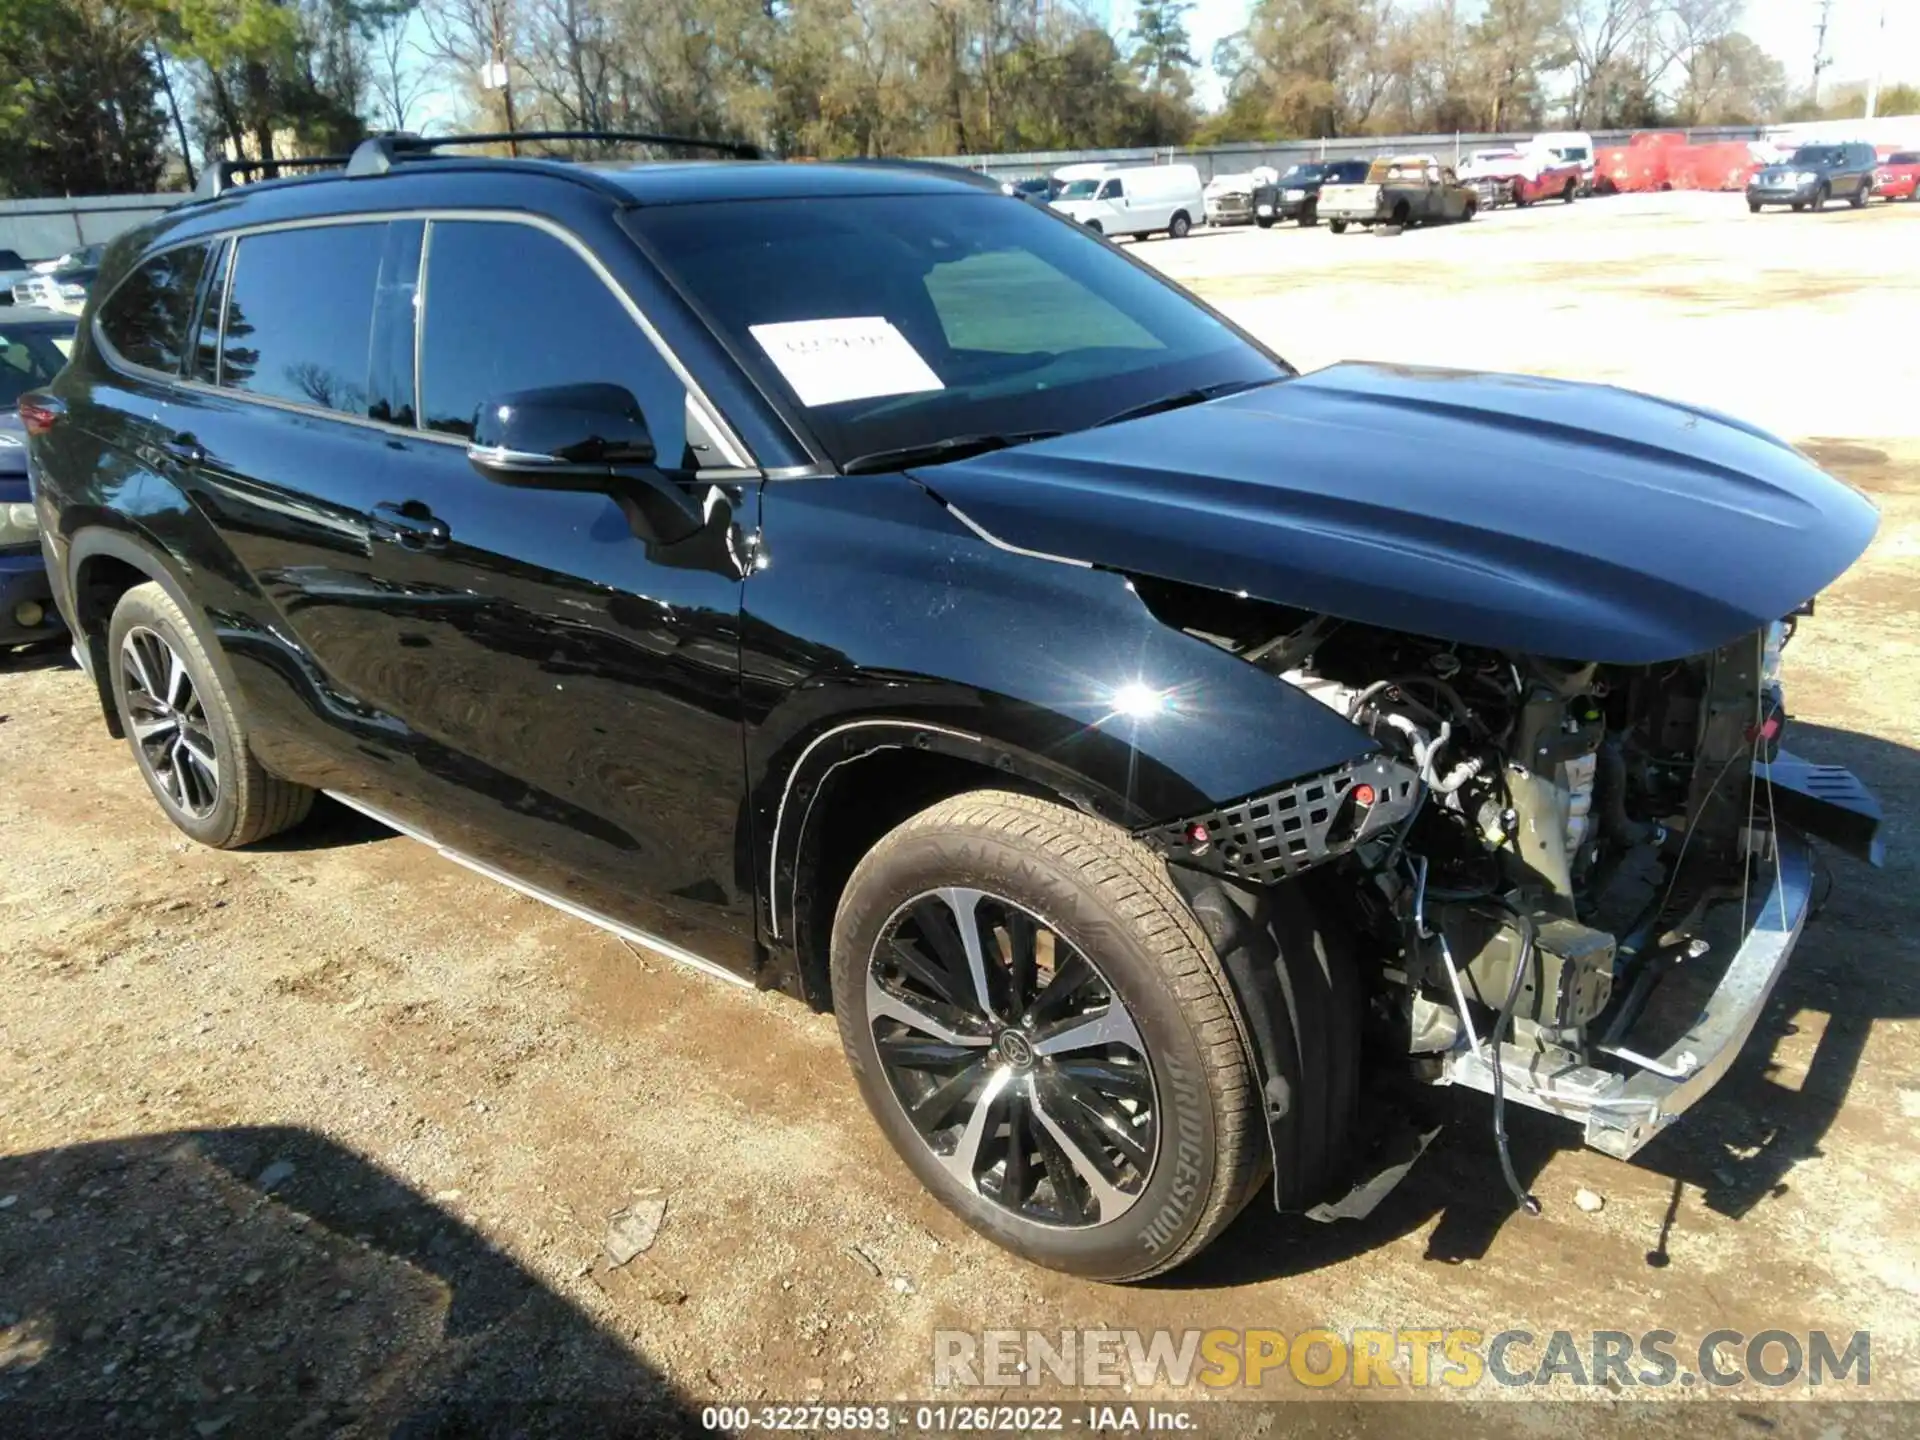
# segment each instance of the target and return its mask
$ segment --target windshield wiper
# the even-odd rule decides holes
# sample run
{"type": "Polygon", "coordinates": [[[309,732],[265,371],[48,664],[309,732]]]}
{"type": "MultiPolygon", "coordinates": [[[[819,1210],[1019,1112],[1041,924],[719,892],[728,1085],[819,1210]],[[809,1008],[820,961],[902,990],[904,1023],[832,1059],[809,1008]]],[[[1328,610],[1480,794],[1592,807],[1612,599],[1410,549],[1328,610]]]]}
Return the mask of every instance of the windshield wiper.
{"type": "Polygon", "coordinates": [[[841,466],[842,473],[850,475],[898,470],[916,465],[944,463],[1039,440],[1053,438],[1063,433],[1058,430],[1038,430],[1018,433],[989,433],[954,436],[931,442],[877,451],[855,457],[841,466]]]}
{"type": "Polygon", "coordinates": [[[1145,402],[1110,415],[1097,422],[1094,428],[1112,425],[1221,398],[1227,395],[1274,383],[1285,377],[1275,377],[1269,380],[1247,380],[1229,381],[1191,389],[1145,402]]]}

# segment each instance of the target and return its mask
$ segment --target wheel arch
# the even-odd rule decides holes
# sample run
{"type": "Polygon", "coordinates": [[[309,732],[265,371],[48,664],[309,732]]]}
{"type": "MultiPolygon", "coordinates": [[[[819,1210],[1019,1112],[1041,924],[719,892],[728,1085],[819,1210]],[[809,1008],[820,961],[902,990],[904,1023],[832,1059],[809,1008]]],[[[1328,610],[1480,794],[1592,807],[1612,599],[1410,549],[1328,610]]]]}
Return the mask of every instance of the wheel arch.
{"type": "MultiPolygon", "coordinates": [[[[190,595],[179,563],[156,541],[135,531],[88,524],[67,536],[64,578],[77,645],[83,648],[88,671],[96,689],[108,731],[116,739],[125,738],[112,693],[108,631],[115,606],[128,591],[148,582],[158,584],[192,621],[199,622],[203,614],[190,595]]],[[[221,648],[203,633],[200,640],[229,694],[239,693],[221,648]]]]}
{"type": "Polygon", "coordinates": [[[1035,795],[1130,829],[1146,822],[1146,811],[1073,771],[989,735],[906,716],[867,716],[843,721],[810,740],[785,775],[766,847],[766,932],[791,953],[799,996],[820,1009],[831,1005],[827,947],[840,896],[856,863],[883,835],[921,809],[971,789],[999,788],[1035,795]]]}

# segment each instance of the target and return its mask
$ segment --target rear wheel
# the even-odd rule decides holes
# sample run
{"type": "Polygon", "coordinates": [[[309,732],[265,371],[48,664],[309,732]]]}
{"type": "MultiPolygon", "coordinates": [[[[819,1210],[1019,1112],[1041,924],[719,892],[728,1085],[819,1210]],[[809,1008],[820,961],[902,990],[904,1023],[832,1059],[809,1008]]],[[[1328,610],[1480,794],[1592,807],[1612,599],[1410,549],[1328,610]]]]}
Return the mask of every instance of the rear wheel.
{"type": "Polygon", "coordinates": [[[243,728],[191,620],[161,586],[150,582],[129,590],[113,609],[108,636],[112,689],[119,719],[141,774],[170,820],[193,840],[222,849],[246,845],[297,824],[310,811],[315,792],[270,774],[254,759],[243,728]]]}
{"type": "Polygon", "coordinates": [[[1259,229],[1268,229],[1272,228],[1274,221],[1273,217],[1269,216],[1261,216],[1256,218],[1256,223],[1259,229]]]}
{"type": "Polygon", "coordinates": [[[1477,202],[1471,197],[1466,200],[1460,217],[1462,222],[1470,222],[1474,219],[1477,212],[1477,202]]]}
{"type": "Polygon", "coordinates": [[[1268,1147],[1227,981],[1203,928],[1172,886],[1162,861],[1116,828],[1042,799],[986,790],[940,802],[892,831],[859,863],[844,892],[833,930],[832,984],[844,1048],[870,1110],[899,1154],[938,1199],[978,1232],[1036,1263],[1096,1279],[1134,1280],[1169,1269],[1202,1249],[1231,1219],[1254,1186],[1268,1147]]]}
{"type": "Polygon", "coordinates": [[[1169,228],[1170,238],[1181,239],[1187,236],[1191,227],[1190,219],[1185,212],[1177,212],[1173,215],[1169,228]]]}
{"type": "Polygon", "coordinates": [[[1344,234],[1347,228],[1347,222],[1342,219],[1334,219],[1329,222],[1329,228],[1332,233],[1336,235],[1344,234]]]}
{"type": "Polygon", "coordinates": [[[1748,206],[1750,213],[1756,214],[1760,213],[1762,206],[1758,201],[1749,201],[1748,206]]]}

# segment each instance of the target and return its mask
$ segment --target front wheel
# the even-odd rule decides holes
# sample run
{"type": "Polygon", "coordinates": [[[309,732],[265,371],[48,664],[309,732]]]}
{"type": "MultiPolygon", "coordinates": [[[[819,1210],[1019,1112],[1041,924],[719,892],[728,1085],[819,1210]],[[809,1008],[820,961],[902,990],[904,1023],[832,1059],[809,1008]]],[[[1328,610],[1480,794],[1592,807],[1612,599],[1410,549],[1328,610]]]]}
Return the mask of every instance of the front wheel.
{"type": "Polygon", "coordinates": [[[1821,213],[1830,199],[1830,190],[1823,184],[1816,192],[1810,203],[1810,208],[1814,214],[1821,213]]]}
{"type": "Polygon", "coordinates": [[[1561,196],[1563,203],[1571,205],[1575,200],[1577,187],[1574,181],[1569,180],[1565,185],[1561,196]]]}
{"type": "Polygon", "coordinates": [[[935,804],[885,836],[855,869],[841,900],[832,938],[832,988],[844,1049],[870,1110],[895,1149],[933,1195],[979,1233],[1038,1264],[1100,1280],[1137,1280],[1181,1264],[1225,1228],[1251,1190],[1268,1153],[1263,1121],[1226,980],[1206,933],[1171,884],[1164,863],[1117,828],[1040,798],[982,790],[935,804]]]}
{"type": "Polygon", "coordinates": [[[1869,191],[1863,186],[1856,190],[1850,198],[1850,202],[1853,208],[1857,209],[1865,207],[1869,191]]]}
{"type": "Polygon", "coordinates": [[[1257,226],[1261,229],[1268,229],[1272,228],[1274,221],[1273,217],[1269,216],[1261,216],[1256,219],[1257,226]]]}
{"type": "Polygon", "coordinates": [[[253,757],[245,730],[191,620],[162,586],[150,582],[126,591],[113,610],[107,634],[111,684],[117,714],[140,772],[170,821],[193,839],[218,849],[236,848],[285,830],[308,815],[315,792],[269,774],[253,757]]]}
{"type": "Polygon", "coordinates": [[[1318,225],[1317,204],[1310,203],[1301,210],[1298,219],[1298,223],[1301,228],[1313,227],[1318,225]]]}
{"type": "Polygon", "coordinates": [[[1750,213],[1757,214],[1761,212],[1762,206],[1760,202],[1754,201],[1749,201],[1748,206],[1750,213]]]}
{"type": "Polygon", "coordinates": [[[1190,233],[1191,223],[1185,212],[1177,212],[1172,218],[1168,232],[1171,238],[1178,239],[1183,239],[1190,233]]]}

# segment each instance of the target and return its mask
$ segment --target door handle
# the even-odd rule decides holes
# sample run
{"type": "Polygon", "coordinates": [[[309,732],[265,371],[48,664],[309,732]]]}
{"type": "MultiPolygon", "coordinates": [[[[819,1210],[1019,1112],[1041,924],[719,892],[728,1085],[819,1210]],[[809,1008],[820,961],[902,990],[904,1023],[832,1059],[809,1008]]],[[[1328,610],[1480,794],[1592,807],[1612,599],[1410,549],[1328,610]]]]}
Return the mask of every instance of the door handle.
{"type": "Polygon", "coordinates": [[[420,550],[444,548],[450,539],[450,530],[446,523],[436,518],[423,502],[411,500],[403,503],[381,502],[375,506],[369,529],[371,537],[411,549],[420,550]]]}
{"type": "Polygon", "coordinates": [[[203,464],[207,457],[207,451],[191,435],[182,433],[160,442],[158,447],[161,452],[176,462],[191,465],[203,464]]]}

